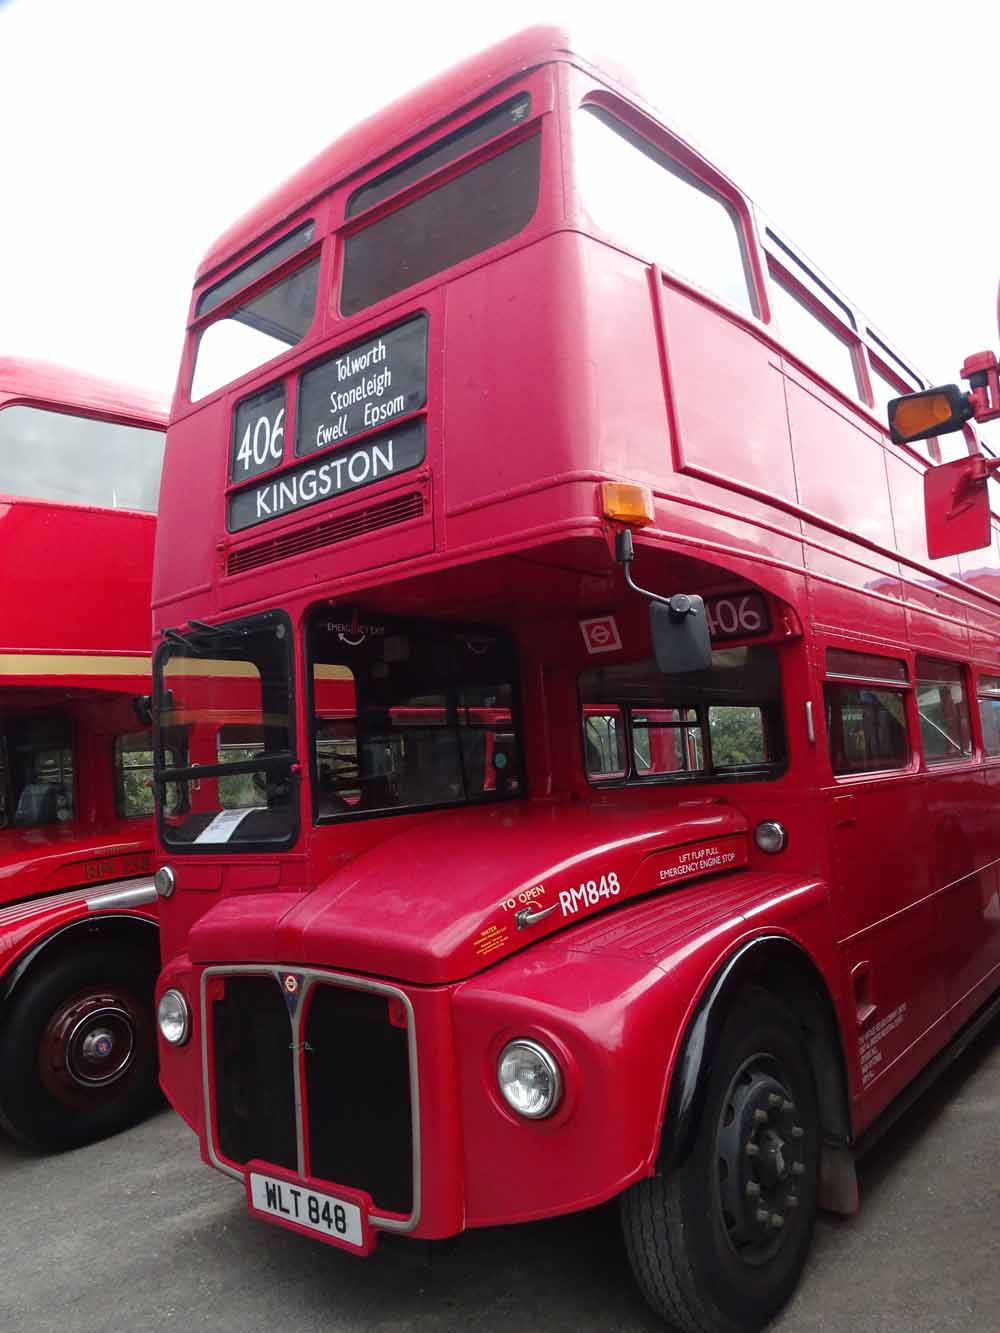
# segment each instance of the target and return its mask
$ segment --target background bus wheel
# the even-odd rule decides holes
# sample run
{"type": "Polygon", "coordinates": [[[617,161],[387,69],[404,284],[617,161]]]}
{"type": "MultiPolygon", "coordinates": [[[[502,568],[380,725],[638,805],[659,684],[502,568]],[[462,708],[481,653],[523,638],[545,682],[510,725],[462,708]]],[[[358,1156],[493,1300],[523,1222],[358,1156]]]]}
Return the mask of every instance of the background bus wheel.
{"type": "Polygon", "coordinates": [[[0,1123],[19,1140],[37,1147],[56,1148],[78,1145],[114,1133],[137,1120],[158,1102],[155,1031],[152,1010],[155,964],[147,953],[88,948],[27,979],[16,992],[0,1026],[0,1123]]]}
{"type": "MultiPolygon", "coordinates": [[[[675,1327],[689,1333],[751,1333],[762,1328],[794,1291],[810,1245],[816,1206],[819,1133],[815,1088],[800,1030],[788,1010],[765,991],[753,989],[741,994],[717,1044],[695,1141],[686,1159],[667,1174],[639,1182],[622,1197],[622,1218],[627,1250],[637,1280],[650,1305],[675,1327]]],[[[667,1142],[672,1128],[666,1124],[663,1135],[667,1142]]]]}

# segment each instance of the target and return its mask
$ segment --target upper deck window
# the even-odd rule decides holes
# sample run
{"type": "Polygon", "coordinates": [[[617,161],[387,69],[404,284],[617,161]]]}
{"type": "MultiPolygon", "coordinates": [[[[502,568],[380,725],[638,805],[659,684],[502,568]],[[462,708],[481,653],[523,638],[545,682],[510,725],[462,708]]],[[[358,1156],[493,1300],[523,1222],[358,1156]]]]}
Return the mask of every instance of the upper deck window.
{"type": "Polygon", "coordinates": [[[734,207],[714,190],[602,107],[586,104],[578,121],[576,149],[579,181],[584,203],[595,222],[642,258],[658,262],[743,311],[756,314],[752,283],[742,225],[734,207]]]}
{"type": "Polygon", "coordinates": [[[348,200],[345,212],[347,218],[353,217],[501,134],[527,118],[530,113],[531,95],[523,91],[374,178],[355,190],[348,200]]]}
{"type": "Polygon", "coordinates": [[[199,336],[190,394],[191,400],[196,401],[284,352],[302,340],[311,325],[315,309],[320,260],[319,256],[274,283],[208,326],[199,336]]]}
{"type": "Polygon", "coordinates": [[[340,312],[350,316],[408,287],[513,237],[526,226],[537,208],[540,179],[540,135],[534,134],[373,222],[345,239],[340,312]]]}
{"type": "Polygon", "coordinates": [[[152,512],[157,509],[165,436],[162,430],[121,424],[29,406],[15,405],[0,410],[0,494],[56,502],[152,512]]]}
{"type": "Polygon", "coordinates": [[[196,307],[196,316],[201,317],[217,307],[237,292],[250,285],[310,245],[315,235],[315,223],[311,221],[286,235],[218,283],[208,289],[199,297],[196,307]]]}
{"type": "Polygon", "coordinates": [[[791,349],[803,358],[808,366],[854,400],[860,397],[858,378],[852,345],[816,312],[778,273],[772,271],[770,293],[780,332],[791,349]]]}

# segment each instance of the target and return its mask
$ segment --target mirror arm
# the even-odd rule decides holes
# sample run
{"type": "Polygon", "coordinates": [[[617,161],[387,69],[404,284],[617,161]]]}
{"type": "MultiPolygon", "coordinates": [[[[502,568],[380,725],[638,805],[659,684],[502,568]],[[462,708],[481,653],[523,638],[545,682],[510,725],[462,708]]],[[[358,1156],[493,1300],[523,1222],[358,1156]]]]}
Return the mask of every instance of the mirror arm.
{"type": "Polygon", "coordinates": [[[633,591],[652,602],[664,605],[669,609],[671,621],[678,622],[688,615],[697,615],[698,611],[686,594],[675,594],[670,597],[659,595],[636,584],[631,575],[631,565],[634,558],[634,543],[631,529],[625,526],[617,531],[615,537],[615,558],[622,565],[627,586],[633,591]]]}

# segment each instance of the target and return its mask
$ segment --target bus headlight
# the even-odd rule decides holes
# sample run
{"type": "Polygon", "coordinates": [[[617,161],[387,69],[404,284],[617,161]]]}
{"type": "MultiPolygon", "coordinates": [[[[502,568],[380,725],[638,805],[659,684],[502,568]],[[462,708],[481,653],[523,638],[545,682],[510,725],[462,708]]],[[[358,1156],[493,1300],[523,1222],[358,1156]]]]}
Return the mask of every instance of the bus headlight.
{"type": "Polygon", "coordinates": [[[172,1045],[179,1046],[186,1042],[190,1033],[190,1009],[184,996],[178,989],[167,989],[159,1001],[157,1018],[160,1032],[165,1040],[172,1045]]]}
{"type": "Polygon", "coordinates": [[[768,820],[758,824],[754,831],[754,837],[756,844],[761,851],[771,854],[775,854],[783,850],[787,843],[787,833],[783,825],[779,821],[768,820]]]}
{"type": "Polygon", "coordinates": [[[547,1050],[536,1042],[525,1039],[518,1039],[508,1044],[501,1053],[497,1068],[497,1077],[500,1090],[508,1105],[520,1115],[530,1119],[541,1119],[552,1113],[559,1104],[562,1094],[562,1077],[557,1062],[547,1050]]]}

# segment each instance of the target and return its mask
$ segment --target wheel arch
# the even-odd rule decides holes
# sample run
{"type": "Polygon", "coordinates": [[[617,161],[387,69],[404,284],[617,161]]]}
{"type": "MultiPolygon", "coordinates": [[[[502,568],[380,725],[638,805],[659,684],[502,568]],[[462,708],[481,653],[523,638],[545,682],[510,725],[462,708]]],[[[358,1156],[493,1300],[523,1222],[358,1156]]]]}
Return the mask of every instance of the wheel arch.
{"type": "Polygon", "coordinates": [[[750,984],[764,988],[789,1008],[801,1027],[816,1086],[823,1139],[834,1148],[847,1149],[853,1140],[850,1095],[843,1041],[834,1002],[819,967],[801,946],[785,935],[768,934],[745,941],[721,963],[705,985],[689,1019],[675,1060],[665,1100],[656,1165],[657,1175],[673,1169],[687,1156],[693,1143],[712,1066],[712,1052],[722,1028],[734,1008],[742,991],[750,984]]]}
{"type": "Polygon", "coordinates": [[[154,976],[159,967],[159,931],[156,922],[137,914],[109,913],[78,918],[35,940],[7,969],[0,979],[0,1004],[6,1004],[25,980],[33,974],[43,959],[48,966],[80,948],[100,943],[109,945],[127,944],[149,954],[154,976]]]}

